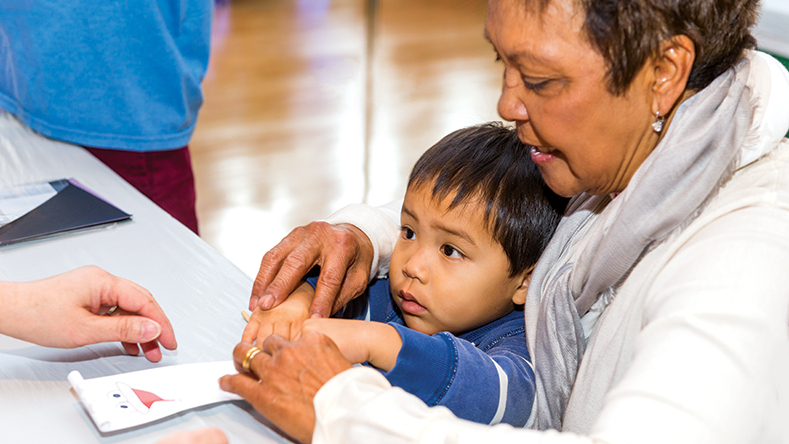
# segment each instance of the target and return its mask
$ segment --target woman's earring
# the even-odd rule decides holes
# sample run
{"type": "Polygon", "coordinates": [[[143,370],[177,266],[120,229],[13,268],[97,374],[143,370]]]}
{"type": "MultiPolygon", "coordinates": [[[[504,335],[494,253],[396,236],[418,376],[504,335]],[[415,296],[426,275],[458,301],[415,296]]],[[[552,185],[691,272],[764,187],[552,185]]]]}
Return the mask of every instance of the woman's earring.
{"type": "Polygon", "coordinates": [[[657,133],[660,133],[662,130],[665,117],[660,115],[658,110],[656,113],[656,120],[652,125],[653,130],[657,133]]]}

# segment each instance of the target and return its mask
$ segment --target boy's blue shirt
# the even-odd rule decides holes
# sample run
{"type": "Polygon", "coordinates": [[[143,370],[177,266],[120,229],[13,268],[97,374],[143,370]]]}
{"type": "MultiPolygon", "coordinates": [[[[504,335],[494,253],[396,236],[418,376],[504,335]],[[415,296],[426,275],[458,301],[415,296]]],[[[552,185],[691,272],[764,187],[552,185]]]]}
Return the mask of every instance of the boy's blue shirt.
{"type": "MultiPolygon", "coordinates": [[[[516,311],[483,326],[456,336],[446,331],[430,336],[408,328],[392,299],[388,279],[380,279],[372,282],[365,293],[334,315],[338,317],[384,322],[396,328],[403,342],[395,367],[390,372],[382,372],[391,383],[417,396],[429,406],[441,405],[447,407],[458,417],[481,423],[501,422],[523,427],[529,418],[534,398],[534,375],[525,339],[523,313],[516,311]]],[[[310,285],[315,286],[318,278],[308,278],[310,285]]]]}
{"type": "Polygon", "coordinates": [[[203,100],[201,85],[208,63],[213,4],[212,0],[139,0],[134,2],[75,0],[0,0],[0,107],[14,114],[28,126],[46,136],[84,146],[142,151],[152,151],[178,148],[188,144],[195,126],[198,112],[203,100]]]}

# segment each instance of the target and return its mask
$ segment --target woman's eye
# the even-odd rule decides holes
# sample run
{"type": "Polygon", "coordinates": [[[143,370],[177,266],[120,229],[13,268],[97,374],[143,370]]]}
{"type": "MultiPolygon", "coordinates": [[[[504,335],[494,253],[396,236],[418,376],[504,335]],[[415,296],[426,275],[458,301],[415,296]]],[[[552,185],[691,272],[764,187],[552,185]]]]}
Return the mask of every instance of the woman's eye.
{"type": "Polygon", "coordinates": [[[462,258],[463,256],[458,250],[453,247],[449,245],[444,245],[441,247],[441,251],[445,256],[455,258],[462,258]]]}
{"type": "Polygon", "coordinates": [[[402,235],[404,239],[408,240],[412,240],[416,237],[414,231],[407,227],[403,227],[402,230],[402,235]]]}
{"type": "Polygon", "coordinates": [[[532,83],[528,82],[524,79],[522,81],[525,88],[535,92],[542,90],[548,83],[548,81],[544,81],[536,83],[532,83]]]}

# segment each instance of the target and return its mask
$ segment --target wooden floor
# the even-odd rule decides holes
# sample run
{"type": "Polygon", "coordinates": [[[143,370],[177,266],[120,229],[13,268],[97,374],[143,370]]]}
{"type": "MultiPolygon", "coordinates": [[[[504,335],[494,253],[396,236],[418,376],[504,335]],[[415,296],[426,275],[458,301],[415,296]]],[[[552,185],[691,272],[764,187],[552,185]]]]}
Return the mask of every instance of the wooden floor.
{"type": "Polygon", "coordinates": [[[325,217],[347,204],[357,202],[381,204],[401,196],[411,167],[422,152],[451,130],[496,118],[496,103],[500,87],[501,67],[494,62],[495,54],[483,37],[485,0],[229,0],[216,6],[211,60],[204,86],[205,100],[191,146],[197,184],[199,221],[202,238],[253,277],[263,254],[294,227],[325,217]]]}

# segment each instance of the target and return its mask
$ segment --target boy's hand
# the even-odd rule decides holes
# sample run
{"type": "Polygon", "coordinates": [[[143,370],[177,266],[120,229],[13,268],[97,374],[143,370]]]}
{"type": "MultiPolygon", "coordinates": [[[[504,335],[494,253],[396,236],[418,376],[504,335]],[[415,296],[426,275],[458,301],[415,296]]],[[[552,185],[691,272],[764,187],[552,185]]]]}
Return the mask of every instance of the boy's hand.
{"type": "Polygon", "coordinates": [[[395,364],[402,345],[402,341],[395,328],[385,323],[346,319],[322,318],[311,318],[303,322],[302,335],[311,332],[319,332],[331,338],[338,347],[345,358],[352,363],[370,362],[375,367],[385,371],[391,370],[395,364]]]}
{"type": "Polygon", "coordinates": [[[304,281],[286,301],[275,308],[269,310],[255,309],[242,335],[242,341],[252,343],[257,339],[257,344],[261,344],[268,336],[275,334],[291,341],[298,339],[301,335],[303,322],[309,318],[309,309],[314,293],[314,289],[304,281]]]}

